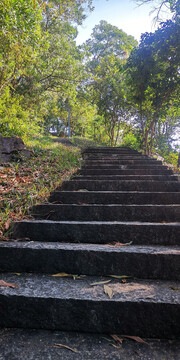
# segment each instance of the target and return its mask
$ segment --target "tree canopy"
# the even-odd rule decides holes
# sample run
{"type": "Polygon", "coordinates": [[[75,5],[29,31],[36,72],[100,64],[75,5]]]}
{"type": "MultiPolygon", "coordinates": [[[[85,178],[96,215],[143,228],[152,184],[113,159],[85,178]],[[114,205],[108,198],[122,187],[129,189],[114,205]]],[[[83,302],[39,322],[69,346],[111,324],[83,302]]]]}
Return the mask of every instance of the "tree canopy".
{"type": "Polygon", "coordinates": [[[180,4],[179,0],[133,0],[140,4],[151,3],[156,9],[158,19],[164,6],[169,8],[172,13],[172,19],[161,23],[155,32],[142,34],[139,46],[135,39],[117,27],[103,20],[95,26],[89,39],[81,46],[76,45],[77,25],[81,24],[87,15],[93,8],[91,0],[10,0],[6,1],[0,0],[0,38],[1,43],[0,56],[0,133],[4,135],[18,135],[24,137],[48,131],[53,127],[59,131],[67,129],[68,115],[70,111],[72,134],[97,139],[112,145],[121,143],[131,145],[147,153],[157,149],[164,150],[171,147],[174,135],[180,124],[179,102],[180,94],[180,27],[179,20],[180,4]]]}

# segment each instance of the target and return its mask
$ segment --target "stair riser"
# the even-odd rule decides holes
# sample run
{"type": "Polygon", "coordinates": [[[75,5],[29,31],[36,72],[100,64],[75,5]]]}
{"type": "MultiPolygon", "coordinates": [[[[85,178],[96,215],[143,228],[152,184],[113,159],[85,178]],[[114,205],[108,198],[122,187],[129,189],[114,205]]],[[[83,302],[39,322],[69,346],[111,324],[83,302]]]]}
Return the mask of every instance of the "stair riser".
{"type": "Polygon", "coordinates": [[[0,316],[0,327],[9,327],[41,329],[45,329],[89,332],[114,334],[124,334],[133,335],[150,338],[178,338],[180,330],[178,319],[180,307],[179,305],[153,303],[137,301],[131,302],[99,301],[72,299],[34,298],[13,296],[13,297],[0,296],[1,303],[0,316]]]}
{"type": "Polygon", "coordinates": [[[81,191],[73,192],[68,192],[59,191],[52,193],[49,199],[49,202],[53,203],[76,204],[125,204],[137,204],[141,205],[148,204],[161,204],[159,205],[168,204],[180,204],[180,193],[149,193],[138,192],[140,193],[132,192],[122,192],[117,193],[113,192],[79,192],[81,191]]]}
{"type": "Polygon", "coordinates": [[[60,221],[125,221],[129,221],[160,222],[165,221],[169,222],[174,221],[179,221],[180,217],[180,206],[173,205],[172,207],[158,206],[143,206],[103,205],[87,205],[73,205],[54,204],[50,205],[41,205],[34,207],[32,212],[33,216],[37,219],[42,219],[60,221]]]}
{"type": "Polygon", "coordinates": [[[107,165],[103,165],[99,166],[100,165],[94,166],[82,166],[81,169],[86,171],[86,170],[90,171],[95,170],[104,170],[109,171],[114,170],[118,171],[119,170],[138,170],[136,169],[145,170],[161,170],[159,171],[168,169],[167,168],[167,166],[155,164],[150,164],[148,165],[146,161],[146,165],[140,165],[142,164],[135,165],[137,164],[119,165],[115,165],[111,164],[107,165]]]}
{"type": "Polygon", "coordinates": [[[74,175],[73,180],[145,180],[152,181],[150,180],[157,181],[178,181],[178,177],[177,176],[157,175],[116,175],[94,175],[86,176],[80,175],[82,176],[75,176],[74,175]]]}
{"type": "Polygon", "coordinates": [[[136,155],[122,155],[115,154],[111,155],[102,156],[98,155],[97,156],[91,155],[84,155],[83,158],[84,160],[91,161],[111,161],[131,160],[149,160],[158,161],[155,159],[149,158],[148,156],[136,155]]]}
{"type": "Polygon", "coordinates": [[[163,224],[143,224],[137,223],[133,224],[101,223],[68,223],[70,222],[62,223],[47,221],[39,221],[35,222],[27,221],[22,221],[22,222],[14,224],[14,231],[13,238],[19,239],[22,238],[28,238],[33,241],[59,242],[86,243],[103,244],[117,242],[126,243],[132,241],[134,246],[137,244],[142,245],[144,244],[149,245],[179,245],[180,233],[180,225],[176,224],[169,225],[163,224]]]}
{"type": "Polygon", "coordinates": [[[102,276],[115,275],[123,275],[145,279],[179,280],[180,280],[180,260],[178,255],[168,254],[134,253],[123,252],[119,253],[115,251],[108,252],[104,251],[79,250],[67,249],[51,249],[7,248],[1,247],[0,257],[1,269],[3,271],[22,272],[53,273],[58,273],[65,272],[69,274],[98,275],[102,276]]]}
{"type": "Polygon", "coordinates": [[[116,160],[112,159],[108,161],[107,160],[97,161],[96,160],[92,161],[85,161],[83,165],[86,166],[91,166],[93,167],[98,166],[102,167],[104,166],[108,166],[115,165],[113,166],[120,165],[153,165],[155,166],[160,165],[158,166],[162,165],[162,163],[161,161],[151,160],[116,160]]]}
{"type": "Polygon", "coordinates": [[[92,175],[90,176],[103,175],[173,175],[173,173],[171,170],[161,169],[163,170],[149,169],[137,169],[132,170],[128,169],[122,170],[121,169],[117,170],[113,170],[99,169],[89,170],[84,168],[84,170],[80,170],[76,173],[79,175],[87,176],[92,175]]]}
{"type": "MultiPolygon", "coordinates": [[[[100,180],[94,181],[88,180],[82,181],[84,180],[79,180],[77,181],[73,180],[71,181],[65,181],[62,185],[61,190],[71,191],[85,189],[89,191],[145,191],[152,192],[150,191],[157,192],[179,192],[180,190],[180,182],[165,182],[155,181],[157,182],[149,181],[132,181],[134,180],[126,181],[106,181],[100,180]]],[[[59,190],[58,187],[57,190],[59,190]]]]}

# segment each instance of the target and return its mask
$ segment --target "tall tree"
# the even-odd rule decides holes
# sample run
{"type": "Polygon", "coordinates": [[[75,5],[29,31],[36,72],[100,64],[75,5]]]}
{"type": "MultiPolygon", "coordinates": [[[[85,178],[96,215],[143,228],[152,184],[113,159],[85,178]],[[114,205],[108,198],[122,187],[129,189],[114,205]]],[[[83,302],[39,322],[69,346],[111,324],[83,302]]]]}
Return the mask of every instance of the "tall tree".
{"type": "Polygon", "coordinates": [[[137,44],[135,39],[116,27],[109,24],[105,21],[101,21],[100,24],[95,26],[90,39],[86,41],[85,46],[88,52],[89,60],[87,63],[87,68],[92,77],[92,81],[90,82],[93,93],[93,99],[98,108],[98,113],[102,118],[104,122],[104,127],[109,139],[111,145],[116,144],[119,134],[121,121],[126,116],[127,110],[127,105],[124,84],[123,66],[129,54],[137,44]]]}
{"type": "Polygon", "coordinates": [[[130,84],[135,102],[138,106],[139,114],[139,118],[141,123],[144,146],[144,151],[148,152],[148,141],[150,141],[150,146],[149,150],[152,151],[152,148],[155,131],[155,125],[168,111],[172,102],[179,98],[180,80],[179,68],[180,58],[180,29],[178,23],[174,21],[168,21],[162,24],[160,28],[154,33],[147,33],[142,36],[141,42],[139,47],[136,51],[132,52],[128,61],[128,71],[130,75],[130,84]]]}

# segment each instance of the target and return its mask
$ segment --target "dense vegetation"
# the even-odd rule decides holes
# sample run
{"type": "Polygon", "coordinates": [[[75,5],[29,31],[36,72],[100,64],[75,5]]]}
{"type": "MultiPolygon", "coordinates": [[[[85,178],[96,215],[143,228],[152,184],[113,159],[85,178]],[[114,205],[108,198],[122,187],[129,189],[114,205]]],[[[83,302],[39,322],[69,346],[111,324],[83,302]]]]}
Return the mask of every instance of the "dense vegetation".
{"type": "MultiPolygon", "coordinates": [[[[11,221],[29,216],[29,210],[32,205],[47,200],[50,192],[66,178],[70,176],[80,164],[81,158],[79,147],[97,144],[117,145],[121,144],[133,147],[146,153],[156,152],[164,156],[166,161],[177,164],[178,153],[173,146],[174,135],[178,132],[180,121],[179,99],[180,95],[180,0],[160,0],[156,14],[159,21],[163,6],[169,6],[172,12],[172,19],[160,24],[158,30],[153,33],[143,34],[139,46],[135,39],[116,27],[104,21],[94,27],[91,38],[81,46],[76,46],[77,25],[81,24],[88,12],[93,10],[91,0],[0,0],[0,134],[4,136],[21,136],[28,147],[33,150],[34,156],[29,160],[8,164],[0,169],[1,182],[0,186],[1,194],[0,200],[1,204],[0,237],[6,240],[11,221]],[[66,131],[70,114],[71,141],[78,147],[66,147],[56,142],[48,135],[50,129],[55,129],[58,133],[66,131]]],[[[153,0],[134,0],[138,3],[153,3],[153,0]]]]}
{"type": "MultiPolygon", "coordinates": [[[[70,112],[71,128],[71,134],[103,142],[112,145],[122,144],[132,146],[147,153],[155,151],[167,156],[171,153],[176,153],[173,147],[173,139],[178,130],[180,121],[179,99],[180,79],[180,24],[179,19],[180,9],[179,0],[159,1],[157,18],[160,18],[162,6],[169,6],[172,12],[172,19],[159,24],[159,28],[153,33],[143,33],[139,47],[136,40],[119,29],[104,21],[94,27],[91,38],[81,46],[76,46],[77,25],[81,24],[88,12],[93,10],[91,0],[0,0],[0,40],[1,44],[0,53],[0,133],[5,136],[12,135],[21,136],[26,142],[31,135],[46,134],[53,128],[58,132],[67,131],[68,116],[70,112]]],[[[137,3],[155,3],[151,0],[136,0],[137,3]]]]}

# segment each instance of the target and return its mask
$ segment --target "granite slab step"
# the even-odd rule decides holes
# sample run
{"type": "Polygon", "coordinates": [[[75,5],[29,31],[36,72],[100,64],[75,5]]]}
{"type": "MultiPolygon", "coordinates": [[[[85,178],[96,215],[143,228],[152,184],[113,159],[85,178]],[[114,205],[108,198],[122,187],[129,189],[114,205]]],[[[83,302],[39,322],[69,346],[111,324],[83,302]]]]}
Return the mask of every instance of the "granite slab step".
{"type": "Polygon", "coordinates": [[[129,276],[132,278],[151,279],[172,280],[180,280],[180,246],[160,246],[134,245],[120,246],[116,247],[112,245],[83,244],[59,243],[56,242],[50,243],[26,241],[27,242],[0,242],[0,261],[1,271],[10,272],[18,272],[54,273],[63,273],[96,276],[106,276],[111,275],[124,276],[129,276]]]}
{"type": "Polygon", "coordinates": [[[157,160],[152,158],[151,158],[147,156],[139,155],[141,154],[131,155],[115,154],[103,156],[104,155],[97,155],[99,156],[83,154],[83,159],[89,161],[109,161],[114,160],[112,161],[129,160],[157,160]]]}
{"type": "Polygon", "coordinates": [[[51,193],[49,200],[50,203],[75,204],[135,204],[140,205],[151,204],[157,204],[161,205],[166,204],[166,205],[171,204],[180,204],[180,192],[129,192],[125,192],[116,191],[118,192],[108,191],[90,191],[92,192],[86,191],[55,191],[51,193]]]}
{"type": "Polygon", "coordinates": [[[77,171],[77,175],[82,175],[86,176],[91,175],[174,175],[172,170],[169,170],[165,168],[159,169],[153,169],[149,168],[143,169],[145,168],[135,169],[88,169],[84,168],[77,171]]]}
{"type": "Polygon", "coordinates": [[[116,160],[112,159],[108,161],[106,160],[100,160],[102,161],[94,160],[87,160],[84,162],[84,166],[101,167],[105,166],[105,164],[108,168],[108,166],[117,165],[147,165],[147,164],[156,166],[157,165],[162,165],[162,163],[163,162],[152,159],[153,160],[148,159],[144,160],[145,159],[131,160],[116,160]]]}
{"type": "Polygon", "coordinates": [[[164,339],[144,339],[145,343],[138,343],[122,336],[123,342],[122,346],[117,346],[115,339],[114,341],[110,335],[88,333],[66,332],[55,330],[17,329],[6,329],[1,329],[0,350],[0,355],[3,360],[58,360],[113,360],[136,360],[140,359],[147,360],[151,359],[156,360],[176,360],[180,358],[180,340],[176,339],[172,340],[164,339]],[[55,344],[62,344],[75,350],[77,353],[72,352],[66,348],[57,348],[55,344]]]}
{"type": "Polygon", "coordinates": [[[146,205],[140,205],[132,204],[128,205],[116,204],[81,204],[83,205],[75,204],[43,204],[35,206],[32,210],[32,215],[37,219],[45,219],[59,221],[86,221],[88,218],[88,221],[142,221],[159,222],[172,222],[180,222],[180,205],[156,205],[152,204],[146,205]]]}
{"type": "Polygon", "coordinates": [[[144,180],[153,181],[151,180],[158,181],[178,181],[178,176],[172,175],[80,175],[76,176],[73,176],[73,180],[144,180]]]}
{"type": "Polygon", "coordinates": [[[75,191],[85,189],[89,191],[132,191],[167,192],[180,192],[180,182],[172,181],[165,182],[161,181],[154,181],[128,180],[130,181],[122,180],[118,181],[114,180],[95,180],[97,181],[89,180],[72,180],[68,181],[64,181],[61,187],[56,190],[75,191]]]}
{"type": "Polygon", "coordinates": [[[3,280],[9,283],[15,283],[19,288],[0,288],[0,327],[7,327],[60,330],[115,334],[126,334],[144,337],[165,338],[178,338],[180,333],[180,323],[179,319],[180,303],[179,305],[180,296],[179,291],[172,290],[180,287],[180,283],[172,281],[142,280],[137,279],[124,284],[115,279],[108,283],[108,288],[111,288],[112,294],[112,298],[105,294],[103,285],[91,286],[92,283],[109,280],[109,277],[87,277],[80,279],[74,280],[70,278],[56,278],[49,275],[31,274],[16,275],[7,273],[3,273],[3,280]]]}
{"type": "Polygon", "coordinates": [[[62,221],[40,220],[26,220],[14,223],[14,231],[11,238],[18,239],[22,239],[26,238],[32,241],[58,242],[81,243],[86,243],[103,244],[116,242],[127,243],[132,241],[134,245],[180,245],[180,223],[174,222],[170,223],[132,222],[114,222],[82,221],[62,221]]]}
{"type": "MultiPolygon", "coordinates": [[[[133,164],[116,165],[112,164],[106,165],[101,165],[100,170],[124,170],[129,169],[134,170],[138,169],[159,170],[163,170],[168,169],[168,167],[164,165],[159,165],[155,163],[156,164],[150,164],[146,163],[145,165],[137,164],[139,165],[133,164]]],[[[81,169],[84,170],[97,170],[100,168],[97,166],[86,166],[82,165],[81,169]]]]}

